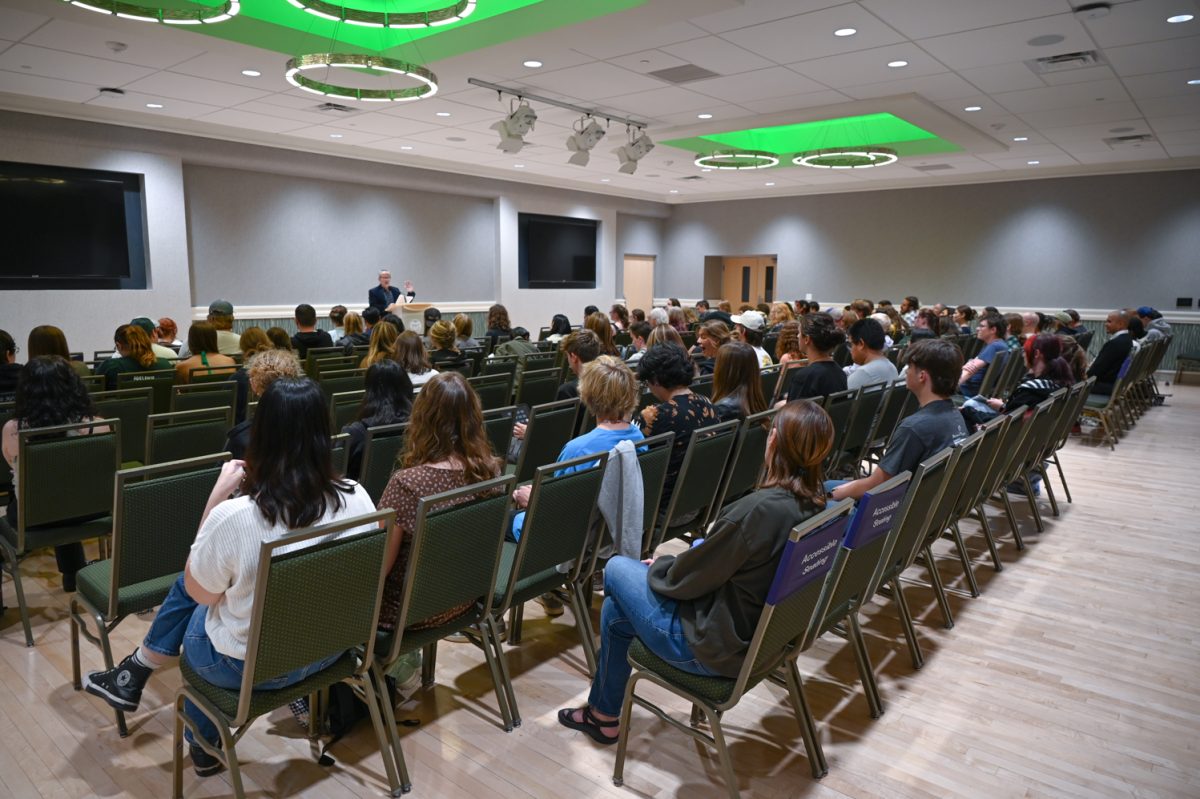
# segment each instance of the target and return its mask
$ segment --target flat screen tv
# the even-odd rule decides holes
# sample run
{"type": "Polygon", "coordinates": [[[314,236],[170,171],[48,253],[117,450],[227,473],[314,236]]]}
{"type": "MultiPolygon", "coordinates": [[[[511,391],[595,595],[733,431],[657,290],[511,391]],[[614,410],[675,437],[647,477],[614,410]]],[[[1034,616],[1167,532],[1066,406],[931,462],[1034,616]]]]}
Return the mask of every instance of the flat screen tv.
{"type": "Polygon", "coordinates": [[[44,289],[49,290],[146,288],[146,270],[142,178],[135,174],[7,162],[0,162],[0,241],[4,250],[0,260],[0,289],[44,289]]]}
{"type": "Polygon", "coordinates": [[[518,217],[519,233],[519,287],[533,289],[591,289],[596,287],[597,239],[598,221],[593,220],[520,213],[518,217]]]}

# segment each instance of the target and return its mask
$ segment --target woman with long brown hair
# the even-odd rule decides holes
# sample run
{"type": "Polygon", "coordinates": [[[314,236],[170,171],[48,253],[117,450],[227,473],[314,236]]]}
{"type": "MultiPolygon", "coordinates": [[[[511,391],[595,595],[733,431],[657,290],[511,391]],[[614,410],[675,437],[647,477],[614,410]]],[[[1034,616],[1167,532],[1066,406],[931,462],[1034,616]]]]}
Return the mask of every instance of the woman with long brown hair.
{"type": "Polygon", "coordinates": [[[694,349],[691,354],[697,365],[699,375],[713,374],[718,352],[723,346],[732,340],[731,333],[725,323],[717,319],[713,319],[701,324],[697,331],[697,346],[699,354],[694,349]]]}
{"type": "Polygon", "coordinates": [[[737,677],[791,529],[822,510],[825,503],[820,465],[832,447],[833,425],[827,413],[811,401],[802,400],[785,405],[775,417],[765,448],[766,471],[756,491],[726,507],[701,545],[646,563],[616,555],[605,567],[605,597],[600,620],[601,646],[588,703],[580,708],[559,710],[558,722],[608,746],[617,741],[622,700],[631,669],[626,656],[634,637],[678,670],[704,676],[737,677]]]}
{"type": "Polygon", "coordinates": [[[414,388],[419,390],[423,385],[438,373],[433,369],[421,338],[415,331],[407,330],[396,339],[395,346],[396,358],[405,369],[414,388]]]}
{"type": "Polygon", "coordinates": [[[800,322],[792,321],[783,324],[780,329],[776,345],[776,356],[780,365],[784,365],[790,362],[802,360],[805,356],[800,339],[800,322]]]}
{"type": "Polygon", "coordinates": [[[26,352],[26,357],[31,360],[37,357],[47,355],[56,355],[66,360],[73,370],[81,376],[89,376],[91,372],[85,363],[71,359],[69,349],[65,335],[60,328],[50,325],[40,325],[31,330],[28,337],[26,352]]]}
{"type": "Polygon", "coordinates": [[[369,348],[367,354],[360,363],[359,368],[368,368],[379,361],[389,359],[396,359],[396,344],[398,336],[396,328],[389,324],[381,324],[374,325],[371,334],[369,348]]]}
{"type": "Polygon", "coordinates": [[[744,419],[748,416],[766,410],[767,402],[763,394],[758,357],[753,348],[746,343],[730,341],[719,349],[715,362],[712,402],[721,422],[744,419]]]}
{"type": "Polygon", "coordinates": [[[135,325],[128,324],[118,327],[114,334],[114,344],[117,355],[99,364],[96,369],[96,373],[105,376],[105,390],[117,389],[117,375],[121,373],[167,370],[173,369],[172,363],[165,359],[156,357],[152,349],[149,337],[143,329],[135,325]]]}
{"type": "Polygon", "coordinates": [[[487,320],[487,328],[485,336],[490,339],[494,347],[498,338],[502,336],[512,337],[512,328],[507,309],[502,304],[494,304],[488,309],[487,320]]]}
{"type": "Polygon", "coordinates": [[[607,355],[619,356],[619,351],[615,345],[613,329],[609,319],[602,313],[598,311],[586,316],[583,327],[595,333],[600,343],[600,354],[607,355]]]}
{"type": "MultiPolygon", "coordinates": [[[[494,478],[501,473],[502,461],[494,455],[485,431],[479,399],[464,377],[456,372],[438,373],[427,382],[413,404],[404,448],[399,458],[400,469],[393,474],[380,500],[379,507],[395,509],[397,531],[385,556],[388,570],[380,616],[380,628],[393,630],[399,614],[406,568],[416,521],[417,503],[423,498],[494,478]]],[[[472,603],[413,626],[420,627],[437,626],[468,610],[472,603]]]]}
{"type": "MultiPolygon", "coordinates": [[[[212,374],[213,368],[231,372],[237,365],[233,358],[219,353],[217,349],[217,330],[210,322],[195,322],[190,326],[188,334],[188,350],[191,354],[188,358],[180,360],[175,364],[175,383],[185,384],[190,383],[191,371],[205,369],[207,374],[212,374]]],[[[239,338],[239,349],[241,343],[239,338]]]]}

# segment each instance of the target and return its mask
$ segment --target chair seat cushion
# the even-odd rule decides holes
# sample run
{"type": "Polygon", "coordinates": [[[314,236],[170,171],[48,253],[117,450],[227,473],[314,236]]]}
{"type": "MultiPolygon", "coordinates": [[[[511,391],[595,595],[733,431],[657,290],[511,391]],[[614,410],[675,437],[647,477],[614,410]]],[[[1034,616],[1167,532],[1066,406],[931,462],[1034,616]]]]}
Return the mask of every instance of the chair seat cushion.
{"type": "MultiPolygon", "coordinates": [[[[250,705],[249,718],[254,718],[286,705],[298,698],[306,696],[353,675],[356,669],[356,659],[352,653],[348,652],[327,668],[313,674],[299,682],[281,689],[261,691],[255,689],[250,705]]],[[[185,656],[179,660],[180,671],[187,685],[217,708],[223,714],[231,719],[236,716],[239,696],[239,691],[220,688],[209,683],[192,669],[185,656]]]]}
{"type": "Polygon", "coordinates": [[[688,693],[702,698],[715,705],[721,705],[728,701],[732,695],[737,680],[723,677],[702,676],[681,670],[671,665],[654,653],[639,639],[634,638],[629,650],[629,659],[637,668],[652,672],[670,684],[688,693]]]}
{"type": "MultiPolygon", "coordinates": [[[[513,600],[514,605],[525,602],[564,584],[569,575],[558,571],[555,567],[520,579],[514,589],[513,600]]],[[[493,601],[493,609],[499,609],[507,591],[518,546],[516,542],[505,541],[503,545],[497,577],[496,592],[493,601]]]]}
{"type": "MultiPolygon", "coordinates": [[[[422,648],[473,625],[481,618],[481,606],[475,605],[471,609],[448,622],[434,627],[406,630],[401,645],[399,657],[422,648]]],[[[382,664],[389,656],[395,633],[390,630],[378,630],[376,634],[375,649],[376,660],[382,664]]]]}
{"type": "MultiPolygon", "coordinates": [[[[81,542],[93,538],[104,537],[112,532],[112,516],[105,516],[100,518],[79,522],[39,526],[35,528],[27,528],[25,532],[25,552],[45,547],[49,547],[67,543],[81,542]]],[[[0,526],[0,532],[14,549],[18,546],[16,529],[6,524],[0,526]]]]}
{"type": "Polygon", "coordinates": [[[1089,395],[1084,402],[1087,407],[1102,408],[1108,404],[1110,400],[1110,395],[1089,395]]]}
{"type": "MultiPolygon", "coordinates": [[[[117,611],[118,617],[149,610],[161,604],[179,575],[178,572],[120,588],[117,611]]],[[[102,614],[107,614],[110,598],[111,568],[112,560],[103,560],[89,565],[77,572],[77,590],[86,601],[102,614]]]]}

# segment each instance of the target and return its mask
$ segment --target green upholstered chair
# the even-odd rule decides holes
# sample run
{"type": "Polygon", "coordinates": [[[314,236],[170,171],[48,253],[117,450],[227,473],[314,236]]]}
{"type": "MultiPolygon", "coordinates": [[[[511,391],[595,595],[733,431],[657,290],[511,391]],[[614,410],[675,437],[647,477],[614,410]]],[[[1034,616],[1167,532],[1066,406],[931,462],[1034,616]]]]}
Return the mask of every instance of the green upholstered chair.
{"type": "Polygon", "coordinates": [[[243,680],[236,691],[213,686],[194,671],[185,654],[179,662],[183,683],[175,699],[173,751],[173,797],[182,799],[183,727],[189,727],[196,743],[227,766],[233,793],[238,799],[245,797],[235,745],[256,718],[302,697],[311,696],[340,681],[348,681],[364,696],[383,758],[391,792],[398,793],[401,787],[391,759],[385,755],[389,745],[373,683],[366,672],[372,663],[384,581],[388,543],[395,530],[393,511],[380,511],[304,530],[261,544],[243,680]],[[293,685],[275,690],[254,690],[254,686],[342,652],[334,663],[293,685]],[[188,699],[216,726],[220,737],[219,748],[205,743],[183,710],[188,699]],[[370,529],[328,541],[323,539],[366,524],[370,529]]]}
{"type": "Polygon", "coordinates": [[[643,555],[648,558],[663,542],[703,528],[719,498],[719,493],[732,452],[737,441],[739,428],[742,423],[736,420],[697,429],[693,431],[666,510],[661,515],[653,535],[645,542],[643,555]]]}
{"type": "Polygon", "coordinates": [[[331,430],[340,431],[348,424],[355,420],[365,395],[365,389],[341,392],[330,395],[329,410],[331,426],[331,430]]]}
{"type": "MultiPolygon", "coordinates": [[[[86,566],[77,573],[78,590],[70,599],[72,678],[75,691],[81,690],[79,634],[100,648],[106,670],[114,667],[109,635],[126,616],[150,610],[160,605],[184,567],[208,499],[228,452],[181,461],[117,471],[112,528],[111,557],[86,566]],[[88,630],[89,618],[96,632],[88,630]]],[[[114,710],[121,738],[129,735],[123,711],[114,710]]]]}
{"type": "Polygon", "coordinates": [[[171,369],[135,372],[126,372],[117,374],[116,390],[143,387],[151,387],[153,399],[153,410],[156,414],[170,411],[171,393],[175,380],[175,370],[171,369]]]}
{"type": "Polygon", "coordinates": [[[506,457],[511,441],[517,410],[516,406],[507,406],[507,407],[484,410],[483,415],[484,428],[495,455],[501,458],[506,457]]]}
{"type": "Polygon", "coordinates": [[[233,408],[236,398],[236,384],[227,380],[216,382],[191,384],[174,386],[172,390],[170,411],[174,412],[212,408],[233,408]]]}
{"type": "Polygon", "coordinates": [[[483,410],[487,411],[509,406],[512,402],[513,388],[513,379],[511,374],[507,373],[483,374],[470,378],[468,382],[476,392],[483,410]]]}
{"type": "Polygon", "coordinates": [[[374,500],[378,504],[396,467],[398,459],[403,449],[408,428],[408,422],[368,427],[364,445],[358,480],[374,500]]]}
{"type": "Polygon", "coordinates": [[[738,430],[736,442],[718,494],[718,501],[713,505],[708,522],[714,521],[725,506],[754,490],[764,467],[766,443],[770,432],[770,427],[778,409],[770,408],[759,413],[748,416],[742,421],[738,430]]]}
{"type": "Polygon", "coordinates": [[[862,463],[873,437],[880,411],[892,389],[891,385],[884,383],[863,386],[854,407],[843,438],[838,444],[838,450],[830,458],[832,474],[845,475],[852,480],[862,476],[862,463]]]}
{"type": "Polygon", "coordinates": [[[532,406],[541,405],[555,401],[557,390],[560,383],[560,375],[559,370],[552,368],[536,370],[524,369],[517,377],[515,404],[532,406]]]}
{"type": "Polygon", "coordinates": [[[530,409],[524,440],[515,470],[518,483],[526,482],[532,479],[537,468],[555,462],[566,443],[573,437],[580,404],[579,399],[570,399],[535,406],[530,409]]]}
{"type": "Polygon", "coordinates": [[[146,387],[93,392],[91,396],[97,416],[107,419],[120,419],[122,466],[138,466],[146,462],[145,448],[147,419],[153,412],[153,393],[151,387],[146,387]]]}
{"type": "Polygon", "coordinates": [[[233,407],[223,407],[149,415],[147,419],[145,452],[147,465],[187,459],[225,451],[228,430],[232,427],[233,407]]]}

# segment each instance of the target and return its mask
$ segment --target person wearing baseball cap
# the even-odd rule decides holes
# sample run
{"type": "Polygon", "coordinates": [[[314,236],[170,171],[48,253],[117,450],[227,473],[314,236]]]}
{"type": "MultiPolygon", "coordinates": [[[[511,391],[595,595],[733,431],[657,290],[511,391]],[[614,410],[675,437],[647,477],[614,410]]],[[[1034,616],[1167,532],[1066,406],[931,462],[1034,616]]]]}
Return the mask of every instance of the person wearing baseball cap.
{"type": "MultiPolygon", "coordinates": [[[[228,300],[218,299],[210,303],[208,311],[207,320],[217,329],[217,336],[218,352],[223,355],[233,356],[240,355],[240,336],[232,331],[234,315],[234,306],[228,300]]],[[[189,358],[191,354],[186,344],[181,348],[178,358],[189,358]]]]}
{"type": "Polygon", "coordinates": [[[742,313],[730,317],[741,340],[749,345],[754,349],[759,361],[760,370],[773,364],[771,357],[762,346],[763,336],[766,326],[766,318],[762,313],[755,310],[747,310],[742,313]]]}
{"type": "Polygon", "coordinates": [[[156,343],[155,338],[155,330],[156,326],[153,320],[147,317],[138,317],[131,320],[130,324],[139,327],[145,331],[151,342],[151,349],[157,358],[173,361],[177,359],[178,355],[172,348],[156,343]]]}
{"type": "Polygon", "coordinates": [[[1075,337],[1077,337],[1083,330],[1076,327],[1074,318],[1068,311],[1064,310],[1053,314],[1053,318],[1056,323],[1056,332],[1060,334],[1075,337]]]}
{"type": "Polygon", "coordinates": [[[1136,311],[1137,315],[1145,325],[1146,333],[1142,343],[1146,343],[1168,337],[1172,335],[1171,327],[1157,310],[1149,306],[1141,306],[1136,311]]]}

